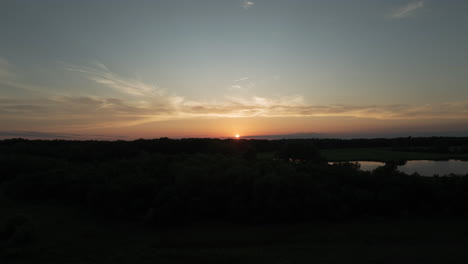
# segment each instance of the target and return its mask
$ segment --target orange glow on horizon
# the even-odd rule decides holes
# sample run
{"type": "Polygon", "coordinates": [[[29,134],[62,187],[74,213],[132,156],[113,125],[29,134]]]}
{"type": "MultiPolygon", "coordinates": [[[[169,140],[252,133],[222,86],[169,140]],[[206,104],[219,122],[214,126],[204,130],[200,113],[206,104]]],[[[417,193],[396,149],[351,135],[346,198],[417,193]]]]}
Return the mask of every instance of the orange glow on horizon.
{"type": "Polygon", "coordinates": [[[236,139],[239,139],[240,137],[239,133],[238,135],[237,133],[235,136],[236,139]]]}
{"type": "MultiPolygon", "coordinates": [[[[173,138],[228,138],[237,139],[236,135],[239,135],[238,139],[267,135],[285,135],[299,133],[347,134],[357,133],[365,131],[367,133],[378,133],[381,131],[395,130],[395,127],[412,127],[410,123],[415,123],[407,120],[383,120],[341,117],[276,118],[268,118],[256,117],[254,118],[227,118],[191,119],[173,120],[143,124],[135,126],[112,128],[104,128],[92,129],[85,131],[91,135],[97,134],[101,135],[118,136],[126,135],[125,139],[152,138],[166,137],[173,138]]],[[[429,128],[431,120],[420,120],[419,124],[429,128]]],[[[74,131],[64,131],[64,133],[71,133],[74,131]]]]}

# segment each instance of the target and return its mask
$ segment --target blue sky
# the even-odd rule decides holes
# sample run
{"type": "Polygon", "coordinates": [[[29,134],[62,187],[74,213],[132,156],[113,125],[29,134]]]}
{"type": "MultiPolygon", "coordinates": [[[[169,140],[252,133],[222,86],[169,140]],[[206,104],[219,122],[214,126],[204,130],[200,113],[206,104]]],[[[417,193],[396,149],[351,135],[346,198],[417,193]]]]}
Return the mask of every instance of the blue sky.
{"type": "Polygon", "coordinates": [[[406,0],[385,1],[381,0],[352,1],[324,0],[311,1],[301,0],[203,0],[139,1],[48,1],[2,0],[0,11],[0,119],[3,131],[23,133],[27,131],[71,134],[140,137],[175,136],[227,136],[238,133],[246,135],[298,133],[337,133],[341,134],[382,133],[390,129],[408,133],[465,133],[468,129],[466,117],[468,112],[468,21],[466,1],[406,0]]]}

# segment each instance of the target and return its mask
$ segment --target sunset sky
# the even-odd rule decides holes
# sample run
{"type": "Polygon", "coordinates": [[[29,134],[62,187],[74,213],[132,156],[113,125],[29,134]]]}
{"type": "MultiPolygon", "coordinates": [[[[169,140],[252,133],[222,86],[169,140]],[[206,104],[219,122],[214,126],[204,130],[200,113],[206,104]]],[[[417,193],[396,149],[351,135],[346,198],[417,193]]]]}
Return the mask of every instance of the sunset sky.
{"type": "Polygon", "coordinates": [[[355,0],[175,0],[131,1],[1,0],[0,8],[0,137],[126,139],[168,137],[218,137],[284,135],[301,133],[343,137],[442,135],[468,136],[468,0],[355,0]]]}

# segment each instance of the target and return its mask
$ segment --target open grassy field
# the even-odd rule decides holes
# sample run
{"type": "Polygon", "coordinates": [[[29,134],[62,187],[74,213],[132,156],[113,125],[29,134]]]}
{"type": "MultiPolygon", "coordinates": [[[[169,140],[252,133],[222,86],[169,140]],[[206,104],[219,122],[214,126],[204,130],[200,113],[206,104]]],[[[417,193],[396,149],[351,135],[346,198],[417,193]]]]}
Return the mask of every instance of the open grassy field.
{"type": "Polygon", "coordinates": [[[329,161],[357,161],[361,160],[370,161],[377,161],[400,160],[444,160],[453,159],[468,160],[468,155],[458,154],[433,153],[423,152],[411,152],[393,151],[388,148],[343,148],[339,149],[325,149],[321,150],[321,154],[329,161]]]}
{"type": "Polygon", "coordinates": [[[324,222],[304,223],[296,225],[278,225],[258,226],[238,225],[223,223],[202,223],[184,227],[158,228],[146,227],[137,222],[121,222],[97,218],[82,211],[61,205],[28,204],[1,200],[0,224],[13,215],[23,215],[31,219],[35,227],[36,239],[32,244],[22,249],[19,255],[15,257],[2,256],[2,263],[180,263],[383,263],[467,263],[468,227],[465,220],[396,220],[392,221],[374,220],[328,223],[324,222]]]}

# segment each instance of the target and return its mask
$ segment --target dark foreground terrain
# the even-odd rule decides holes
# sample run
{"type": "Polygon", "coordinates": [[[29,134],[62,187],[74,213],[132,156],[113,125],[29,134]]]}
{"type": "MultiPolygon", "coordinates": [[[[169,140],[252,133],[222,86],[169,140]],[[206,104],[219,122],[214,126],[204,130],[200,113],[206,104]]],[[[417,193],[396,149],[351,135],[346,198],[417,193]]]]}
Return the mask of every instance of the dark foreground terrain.
{"type": "Polygon", "coordinates": [[[293,224],[248,225],[208,222],[176,227],[152,227],[144,226],[139,222],[131,222],[98,218],[82,211],[60,205],[11,203],[2,202],[1,222],[5,221],[6,215],[24,215],[33,221],[36,229],[34,241],[3,256],[3,263],[201,263],[465,263],[468,258],[468,220],[458,219],[370,219],[335,222],[322,221],[293,224]]]}
{"type": "Polygon", "coordinates": [[[345,141],[335,140],[281,140],[277,141],[196,139],[176,140],[167,139],[107,142],[91,141],[31,141],[18,139],[0,141],[0,263],[304,263],[466,263],[468,243],[468,176],[449,176],[426,177],[401,173],[395,168],[405,160],[387,159],[386,165],[371,172],[361,171],[358,165],[350,163],[328,165],[323,153],[344,149],[349,156],[349,149],[361,147],[369,151],[377,148],[406,153],[433,153],[448,156],[465,155],[467,140],[462,138],[391,139],[345,141]]]}

